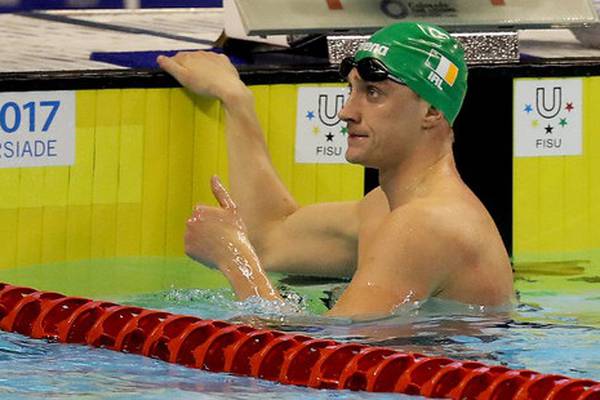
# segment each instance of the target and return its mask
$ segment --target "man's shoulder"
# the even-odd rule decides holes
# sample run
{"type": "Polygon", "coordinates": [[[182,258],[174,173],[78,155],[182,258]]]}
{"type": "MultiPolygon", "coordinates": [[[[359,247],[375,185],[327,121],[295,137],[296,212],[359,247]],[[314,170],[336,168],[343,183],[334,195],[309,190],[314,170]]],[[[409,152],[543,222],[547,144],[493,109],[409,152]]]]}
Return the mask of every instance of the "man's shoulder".
{"type": "Polygon", "coordinates": [[[365,247],[367,260],[377,260],[381,262],[384,270],[392,269],[399,273],[403,271],[410,273],[413,279],[424,282],[433,282],[432,284],[436,289],[445,282],[449,271],[463,268],[465,261],[473,258],[472,245],[460,238],[461,234],[452,229],[453,223],[440,209],[429,207],[424,204],[411,203],[392,211],[383,219],[365,247]]]}
{"type": "Polygon", "coordinates": [[[366,194],[363,198],[362,197],[361,203],[371,204],[369,203],[380,203],[385,202],[385,204],[387,204],[387,200],[385,195],[381,187],[377,186],[366,194]]]}
{"type": "Polygon", "coordinates": [[[417,244],[423,244],[432,250],[436,248],[443,251],[447,248],[451,248],[455,251],[471,252],[477,248],[480,239],[478,232],[486,229],[484,220],[479,211],[471,208],[459,201],[440,202],[429,199],[411,201],[405,205],[394,210],[390,213],[388,219],[384,223],[388,225],[391,233],[395,236],[406,236],[413,237],[417,244]]]}
{"type": "Polygon", "coordinates": [[[358,205],[359,215],[362,220],[367,219],[379,219],[389,213],[389,205],[386,197],[380,186],[378,186],[369,192],[359,201],[358,205]]]}
{"type": "Polygon", "coordinates": [[[386,197],[381,188],[377,187],[366,195],[360,202],[361,218],[377,219],[376,223],[381,239],[386,241],[400,239],[420,242],[422,236],[430,240],[434,239],[443,246],[451,246],[456,249],[461,248],[467,251],[475,249],[480,245],[480,237],[494,231],[493,221],[482,204],[470,191],[462,190],[456,190],[449,194],[434,194],[411,200],[405,204],[390,211],[386,197]]]}

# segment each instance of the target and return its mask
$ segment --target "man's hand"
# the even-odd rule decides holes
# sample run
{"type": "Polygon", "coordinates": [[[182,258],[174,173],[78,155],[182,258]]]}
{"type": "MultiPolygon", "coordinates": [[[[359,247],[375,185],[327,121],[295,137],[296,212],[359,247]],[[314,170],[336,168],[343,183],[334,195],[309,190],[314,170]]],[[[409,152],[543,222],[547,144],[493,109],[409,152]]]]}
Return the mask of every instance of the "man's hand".
{"type": "Polygon", "coordinates": [[[188,256],[208,266],[220,269],[227,278],[232,286],[238,299],[242,300],[251,296],[259,296],[269,300],[282,300],[272,286],[262,269],[253,247],[247,238],[245,225],[237,212],[237,206],[231,198],[219,179],[215,176],[211,180],[211,186],[213,193],[221,208],[205,206],[197,206],[192,216],[188,221],[185,236],[185,251],[188,256]]]}
{"type": "Polygon", "coordinates": [[[240,246],[239,241],[246,241],[246,228],[241,218],[237,213],[237,206],[231,198],[218,177],[214,176],[211,180],[211,189],[221,208],[201,205],[196,206],[192,216],[187,220],[187,229],[185,235],[185,248],[186,254],[195,260],[210,267],[217,267],[233,257],[236,249],[240,246]]]}
{"type": "Polygon", "coordinates": [[[189,90],[196,94],[209,96],[217,98],[227,104],[230,98],[245,93],[247,89],[241,80],[236,69],[226,55],[202,51],[194,52],[179,52],[174,57],[158,56],[157,61],[160,67],[170,74],[180,83],[189,90]]]}

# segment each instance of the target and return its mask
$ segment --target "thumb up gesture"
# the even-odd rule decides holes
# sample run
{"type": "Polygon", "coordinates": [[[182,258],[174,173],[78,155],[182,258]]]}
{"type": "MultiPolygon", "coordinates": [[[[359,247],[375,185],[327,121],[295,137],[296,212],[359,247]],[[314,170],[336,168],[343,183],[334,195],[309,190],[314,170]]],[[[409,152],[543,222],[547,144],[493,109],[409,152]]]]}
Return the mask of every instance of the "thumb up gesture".
{"type": "Polygon", "coordinates": [[[186,254],[193,259],[207,266],[214,268],[227,264],[239,251],[240,246],[245,246],[249,245],[246,235],[246,227],[237,212],[237,206],[217,176],[212,176],[211,181],[211,189],[220,207],[214,207],[202,205],[196,206],[186,225],[187,229],[184,238],[186,254]]]}

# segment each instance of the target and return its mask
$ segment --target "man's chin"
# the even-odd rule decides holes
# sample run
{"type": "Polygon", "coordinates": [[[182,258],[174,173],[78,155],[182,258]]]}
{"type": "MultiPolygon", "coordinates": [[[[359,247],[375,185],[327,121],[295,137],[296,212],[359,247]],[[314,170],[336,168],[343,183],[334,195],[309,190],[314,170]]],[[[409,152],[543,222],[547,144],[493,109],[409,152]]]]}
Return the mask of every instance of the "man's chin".
{"type": "Polygon", "coordinates": [[[348,152],[346,152],[345,157],[346,161],[351,164],[360,164],[360,163],[357,157],[354,156],[348,152]]]}
{"type": "Polygon", "coordinates": [[[366,160],[364,160],[359,156],[351,153],[347,151],[345,155],[345,158],[348,163],[357,165],[361,165],[365,167],[369,167],[369,165],[367,165],[366,160]]]}

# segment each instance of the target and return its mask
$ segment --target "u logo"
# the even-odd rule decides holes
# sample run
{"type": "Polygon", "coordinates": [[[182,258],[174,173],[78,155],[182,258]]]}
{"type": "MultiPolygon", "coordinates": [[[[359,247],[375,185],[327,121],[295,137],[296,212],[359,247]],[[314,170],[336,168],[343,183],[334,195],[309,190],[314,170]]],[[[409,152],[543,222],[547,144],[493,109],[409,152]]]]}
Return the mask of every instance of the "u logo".
{"type": "Polygon", "coordinates": [[[344,95],[340,94],[336,95],[332,105],[330,105],[330,97],[325,94],[320,94],[318,101],[318,115],[319,119],[324,125],[329,126],[333,126],[337,125],[340,121],[338,117],[338,112],[342,109],[344,102],[344,95]]]}
{"type": "Polygon", "coordinates": [[[551,102],[547,97],[546,90],[545,88],[536,88],[536,108],[539,115],[546,119],[551,119],[557,116],[561,109],[562,99],[562,87],[554,87],[552,90],[551,102]]]}

